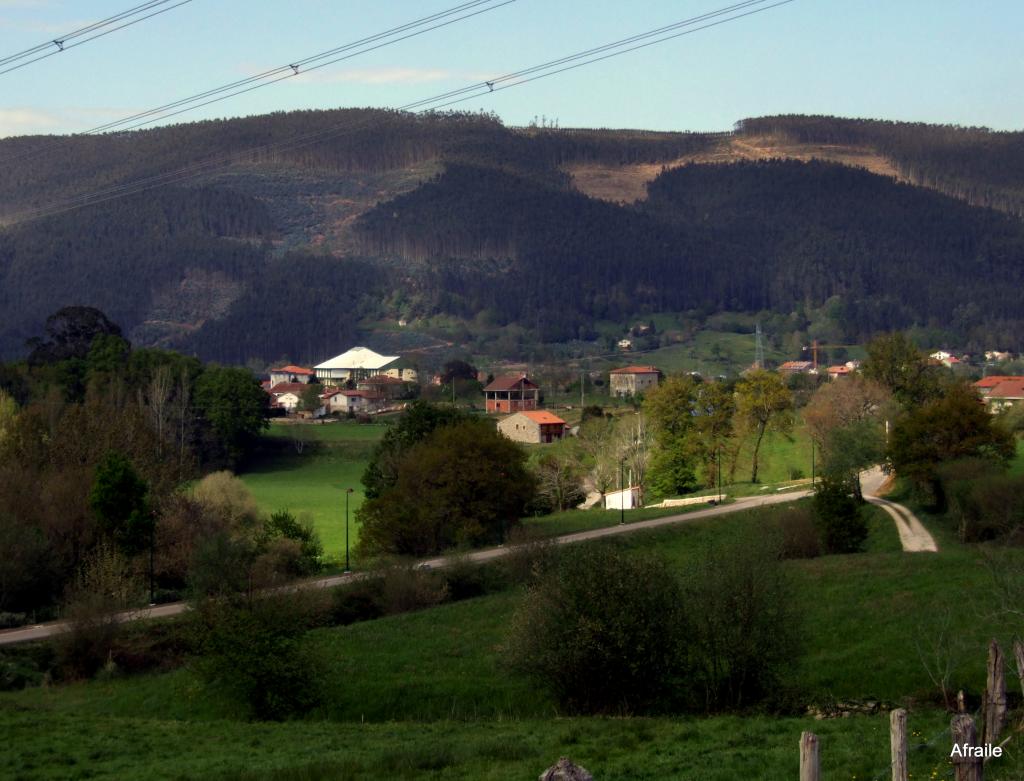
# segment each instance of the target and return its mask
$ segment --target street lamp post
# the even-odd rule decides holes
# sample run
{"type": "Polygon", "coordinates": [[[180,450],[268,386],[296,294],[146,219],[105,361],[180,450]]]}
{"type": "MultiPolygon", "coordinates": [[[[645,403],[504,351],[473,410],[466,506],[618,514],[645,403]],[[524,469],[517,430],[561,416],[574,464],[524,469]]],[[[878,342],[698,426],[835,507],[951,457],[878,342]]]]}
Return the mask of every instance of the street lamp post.
{"type": "Polygon", "coordinates": [[[813,439],[811,441],[811,456],[812,478],[812,488],[814,487],[816,480],[815,448],[815,443],[813,439]]]}
{"type": "Polygon", "coordinates": [[[155,543],[155,534],[156,518],[154,513],[151,517],[150,528],[149,563],[149,603],[152,607],[155,603],[155,578],[154,565],[155,543]]]}
{"type": "Polygon", "coordinates": [[[624,471],[624,459],[620,459],[620,525],[624,525],[624,511],[625,507],[624,486],[624,479],[623,475],[624,471]]]}
{"type": "Polygon", "coordinates": [[[352,494],[354,489],[348,487],[345,491],[345,512],[346,534],[346,544],[345,573],[350,573],[350,556],[349,533],[349,495],[352,494]]]}
{"type": "Polygon", "coordinates": [[[716,462],[717,472],[718,494],[718,503],[721,504],[722,500],[722,488],[721,465],[721,446],[719,445],[716,449],[716,462]]]}

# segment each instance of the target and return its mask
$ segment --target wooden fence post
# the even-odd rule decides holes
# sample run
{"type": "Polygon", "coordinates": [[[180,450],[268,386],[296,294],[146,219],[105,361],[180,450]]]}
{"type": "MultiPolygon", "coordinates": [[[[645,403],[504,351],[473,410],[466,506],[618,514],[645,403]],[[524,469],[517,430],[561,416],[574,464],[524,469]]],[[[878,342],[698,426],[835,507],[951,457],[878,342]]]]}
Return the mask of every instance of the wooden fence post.
{"type": "MultiPolygon", "coordinates": [[[[951,720],[951,733],[954,746],[965,746],[972,747],[976,745],[976,731],[973,718],[966,714],[957,714],[951,720]]],[[[950,758],[954,766],[954,775],[955,781],[982,781],[982,758],[960,756],[953,753],[950,758]]]]}
{"type": "Polygon", "coordinates": [[[800,745],[800,781],[820,781],[819,743],[818,738],[814,733],[805,731],[801,734],[800,745]]]}
{"type": "Polygon", "coordinates": [[[1018,675],[1023,695],[1024,693],[1024,641],[1018,638],[1014,640],[1013,647],[1013,652],[1015,657],[1018,675]]]}
{"type": "Polygon", "coordinates": [[[907,723],[907,711],[903,709],[896,709],[890,712],[890,733],[892,768],[892,781],[908,781],[908,775],[907,756],[908,752],[906,727],[907,723]]]}
{"type": "Polygon", "coordinates": [[[1006,698],[1006,686],[1003,654],[997,641],[993,639],[990,643],[989,648],[983,731],[982,738],[983,743],[997,743],[1004,724],[1007,709],[1006,698]]]}

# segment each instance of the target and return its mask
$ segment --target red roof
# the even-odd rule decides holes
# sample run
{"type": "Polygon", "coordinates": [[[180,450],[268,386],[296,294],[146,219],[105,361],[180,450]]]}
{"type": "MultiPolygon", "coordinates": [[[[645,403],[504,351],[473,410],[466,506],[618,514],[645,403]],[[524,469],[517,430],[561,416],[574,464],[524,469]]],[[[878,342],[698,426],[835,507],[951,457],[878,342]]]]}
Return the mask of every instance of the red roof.
{"type": "Polygon", "coordinates": [[[538,388],[537,385],[524,375],[504,375],[496,377],[489,385],[484,388],[484,392],[495,391],[507,391],[517,389],[521,386],[524,388],[538,388]]]}
{"type": "Polygon", "coordinates": [[[293,365],[289,365],[284,367],[276,369],[271,369],[271,373],[285,373],[290,374],[312,376],[316,373],[311,369],[306,368],[293,365]]]}
{"type": "Polygon", "coordinates": [[[280,395],[286,393],[295,393],[300,394],[311,386],[304,383],[293,383],[283,382],[275,385],[269,389],[269,393],[276,395],[280,395]]]}
{"type": "Polygon", "coordinates": [[[985,377],[972,384],[977,389],[993,388],[1005,381],[1010,380],[1024,380],[1024,377],[1017,376],[995,375],[985,377]]]}
{"type": "Polygon", "coordinates": [[[811,361],[787,361],[780,365],[780,370],[801,370],[810,368],[814,365],[811,361]]]}
{"type": "Polygon", "coordinates": [[[833,374],[849,374],[851,371],[851,369],[844,365],[841,366],[833,366],[828,368],[828,373],[833,374]]]}
{"type": "Polygon", "coordinates": [[[519,413],[540,424],[558,424],[565,425],[565,421],[557,416],[545,410],[536,410],[534,411],[523,411],[519,413]]]}
{"type": "Polygon", "coordinates": [[[1014,377],[1005,379],[991,390],[986,398],[1020,399],[1024,399],[1024,377],[1014,377]]]}
{"type": "Polygon", "coordinates": [[[632,365],[612,370],[609,374],[643,374],[660,373],[659,368],[652,366],[642,366],[632,365]]]}

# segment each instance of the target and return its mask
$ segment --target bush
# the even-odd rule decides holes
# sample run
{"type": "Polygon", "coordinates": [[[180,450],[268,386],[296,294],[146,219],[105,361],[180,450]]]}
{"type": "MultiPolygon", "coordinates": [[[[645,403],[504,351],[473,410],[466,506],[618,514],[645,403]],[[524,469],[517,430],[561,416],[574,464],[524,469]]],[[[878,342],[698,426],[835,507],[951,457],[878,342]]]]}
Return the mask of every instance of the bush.
{"type": "Polygon", "coordinates": [[[347,625],[362,621],[371,620],[381,617],[384,613],[381,601],[379,582],[373,579],[367,579],[336,590],[330,616],[331,623],[338,625],[347,625]]]}
{"type": "Polygon", "coordinates": [[[247,707],[252,717],[258,720],[282,720],[306,714],[320,703],[320,665],[304,638],[308,626],[316,622],[313,612],[319,607],[304,594],[294,593],[262,598],[248,604],[235,604],[225,601],[209,601],[199,607],[200,632],[199,645],[202,654],[195,667],[206,684],[247,707]]]}
{"type": "Polygon", "coordinates": [[[978,459],[970,459],[942,465],[938,470],[942,494],[948,507],[948,514],[955,521],[959,538],[963,542],[977,542],[1000,539],[1018,543],[1024,526],[1024,476],[1007,474],[990,462],[978,459]]]}
{"type": "Polygon", "coordinates": [[[814,498],[814,505],[821,542],[829,553],[850,553],[862,550],[869,533],[867,522],[860,511],[860,503],[853,497],[851,487],[844,481],[824,477],[817,487],[814,498]]]}
{"type": "Polygon", "coordinates": [[[540,577],[514,615],[504,653],[509,664],[547,688],[565,710],[577,713],[648,713],[672,708],[690,669],[687,648],[688,627],[679,581],[660,559],[628,555],[611,546],[582,546],[562,554],[556,568],[540,577]]]}
{"type": "Polygon", "coordinates": [[[777,509],[770,516],[778,531],[780,558],[785,559],[805,559],[819,557],[822,551],[816,515],[811,506],[801,503],[777,509]]]}
{"type": "Polygon", "coordinates": [[[697,665],[693,678],[703,701],[692,704],[707,710],[748,707],[770,698],[785,682],[798,660],[801,646],[801,632],[790,585],[779,564],[779,552],[769,545],[752,545],[749,540],[740,539],[720,546],[708,548],[699,564],[689,571],[685,588],[685,599],[692,612],[694,655],[697,665]]]}
{"type": "Polygon", "coordinates": [[[385,615],[392,615],[432,607],[445,601],[448,595],[444,581],[427,569],[419,569],[409,564],[394,564],[385,568],[380,579],[380,604],[385,615]]]}

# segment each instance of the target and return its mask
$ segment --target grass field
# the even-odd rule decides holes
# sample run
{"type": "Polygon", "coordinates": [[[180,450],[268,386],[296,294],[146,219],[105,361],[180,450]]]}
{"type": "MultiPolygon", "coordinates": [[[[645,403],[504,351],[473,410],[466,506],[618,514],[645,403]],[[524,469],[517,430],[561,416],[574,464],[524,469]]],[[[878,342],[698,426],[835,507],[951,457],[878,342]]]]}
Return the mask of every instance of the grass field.
{"type": "Polygon", "coordinates": [[[271,438],[289,440],[298,436],[312,445],[299,453],[293,448],[261,462],[240,475],[259,503],[268,511],[286,509],[297,514],[308,514],[321,538],[327,559],[337,561],[344,557],[345,543],[345,506],[346,488],[354,489],[349,496],[350,530],[350,545],[354,546],[358,536],[358,524],[354,522],[355,514],[364,497],[361,479],[373,447],[386,429],[385,424],[362,424],[340,422],[321,425],[272,425],[268,433],[271,438]]]}
{"type": "MultiPolygon", "coordinates": [[[[498,650],[520,594],[512,591],[342,628],[318,629],[310,635],[327,666],[324,707],[302,723],[246,724],[234,709],[204,689],[188,670],[0,695],[0,764],[9,778],[194,779],[494,779],[534,778],[560,755],[570,755],[601,779],[788,779],[796,776],[798,734],[809,728],[821,737],[824,779],[872,779],[889,763],[886,714],[820,721],[801,716],[760,715],[642,719],[562,718],[546,695],[502,667],[498,650]]],[[[910,752],[914,778],[945,777],[950,743],[940,732],[949,724],[918,654],[950,627],[959,645],[951,684],[976,697],[984,684],[985,645],[991,635],[1006,641],[1018,627],[984,610],[988,576],[974,547],[952,547],[937,554],[902,554],[889,518],[871,507],[871,536],[867,553],[786,563],[806,625],[807,649],[797,680],[808,701],[875,699],[909,705],[913,746],[940,734],[933,746],[910,752]]],[[[753,541],[768,532],[764,513],[749,511],[669,529],[638,533],[603,543],[658,552],[679,568],[688,568],[709,542],[737,535],[753,541]]],[[[1011,741],[1009,756],[987,767],[986,779],[1017,779],[1024,773],[1023,753],[1011,741]]]]}

